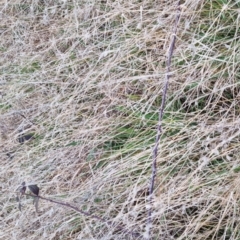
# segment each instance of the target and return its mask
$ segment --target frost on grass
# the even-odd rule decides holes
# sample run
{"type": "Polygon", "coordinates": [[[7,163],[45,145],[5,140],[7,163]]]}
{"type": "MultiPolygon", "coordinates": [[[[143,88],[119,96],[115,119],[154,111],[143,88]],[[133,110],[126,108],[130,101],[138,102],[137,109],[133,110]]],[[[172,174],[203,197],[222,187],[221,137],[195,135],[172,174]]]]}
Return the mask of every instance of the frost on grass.
{"type": "MultiPolygon", "coordinates": [[[[40,214],[36,215],[29,199],[21,199],[22,213],[17,209],[15,188],[24,181],[38,183],[44,196],[71,203],[84,210],[123,225],[144,235],[146,227],[148,189],[151,172],[151,154],[155,139],[158,116],[157,110],[161,103],[162,86],[165,74],[165,62],[175,18],[176,3],[172,1],[91,1],[65,1],[61,3],[54,1],[6,1],[0,5],[2,10],[0,49],[0,108],[1,186],[2,220],[5,230],[1,234],[3,239],[54,239],[134,239],[133,236],[64,208],[57,207],[50,202],[41,202],[39,206],[40,214]],[[19,129],[25,134],[34,133],[34,137],[19,143],[19,129]]],[[[182,12],[172,64],[168,98],[163,123],[163,133],[159,147],[157,180],[154,195],[153,224],[149,235],[157,239],[183,238],[206,239],[239,239],[239,185],[239,65],[238,17],[240,5],[235,1],[211,1],[188,1],[180,6],[182,12]]]]}

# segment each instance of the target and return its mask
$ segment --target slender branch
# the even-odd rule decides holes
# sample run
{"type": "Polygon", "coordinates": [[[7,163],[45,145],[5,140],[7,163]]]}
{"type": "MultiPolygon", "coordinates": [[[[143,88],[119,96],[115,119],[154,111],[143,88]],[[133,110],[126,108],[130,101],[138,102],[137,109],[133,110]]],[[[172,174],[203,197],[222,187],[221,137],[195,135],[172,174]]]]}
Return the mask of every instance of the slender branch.
{"type": "Polygon", "coordinates": [[[75,206],[72,205],[68,203],[62,202],[47,198],[38,195],[38,196],[31,194],[23,193],[23,195],[28,196],[34,197],[34,198],[38,197],[40,199],[48,201],[53,203],[58,204],[62,206],[65,206],[74,210],[77,212],[82,214],[83,215],[99,221],[105,223],[110,226],[115,227],[116,230],[124,233],[129,234],[135,237],[139,237],[137,238],[140,239],[140,233],[135,231],[127,230],[123,227],[119,226],[117,226],[117,224],[110,220],[108,220],[102,217],[100,217],[96,215],[89,213],[91,212],[84,211],[75,206]]]}
{"type": "Polygon", "coordinates": [[[178,24],[180,17],[180,0],[179,0],[177,6],[177,13],[175,21],[175,25],[174,27],[172,40],[170,44],[168,56],[166,63],[166,75],[165,82],[163,88],[163,92],[161,105],[159,109],[159,113],[157,131],[155,143],[153,150],[152,171],[151,180],[150,178],[149,195],[149,199],[148,197],[149,205],[147,223],[147,236],[149,237],[150,230],[152,222],[152,208],[153,203],[152,203],[154,187],[157,170],[157,163],[158,147],[160,142],[160,138],[162,134],[162,122],[167,95],[168,85],[169,85],[171,61],[174,49],[178,24]]]}

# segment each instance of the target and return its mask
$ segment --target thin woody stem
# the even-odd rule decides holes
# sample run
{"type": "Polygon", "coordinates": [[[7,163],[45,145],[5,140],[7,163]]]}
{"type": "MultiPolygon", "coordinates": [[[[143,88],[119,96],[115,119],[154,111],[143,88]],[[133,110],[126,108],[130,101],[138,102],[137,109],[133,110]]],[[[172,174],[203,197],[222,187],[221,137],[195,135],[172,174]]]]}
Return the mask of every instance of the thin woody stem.
{"type": "Polygon", "coordinates": [[[100,217],[98,216],[82,210],[77,207],[72,205],[68,203],[62,202],[47,198],[38,195],[38,196],[31,194],[24,193],[24,195],[33,197],[37,197],[40,199],[48,201],[54,203],[64,206],[65,206],[74,210],[79,213],[80,213],[85,216],[87,216],[93,219],[95,219],[101,222],[105,223],[110,226],[114,226],[116,230],[120,231],[124,233],[129,234],[139,238],[140,237],[140,233],[134,231],[128,230],[127,231],[124,227],[116,226],[116,223],[115,223],[110,220],[104,219],[106,218],[100,217]]]}
{"type": "Polygon", "coordinates": [[[159,109],[159,113],[157,131],[155,143],[153,150],[153,151],[152,172],[149,189],[149,199],[148,197],[149,206],[147,222],[148,229],[147,227],[148,234],[146,235],[149,237],[150,230],[152,222],[152,205],[154,186],[156,177],[157,169],[157,163],[158,147],[160,142],[160,138],[162,133],[162,122],[167,95],[168,85],[169,85],[171,61],[174,49],[176,38],[177,29],[180,16],[180,0],[179,0],[177,6],[177,13],[175,21],[175,25],[174,27],[172,40],[170,44],[168,56],[166,64],[167,65],[165,82],[163,88],[163,92],[161,105],[159,109]]]}

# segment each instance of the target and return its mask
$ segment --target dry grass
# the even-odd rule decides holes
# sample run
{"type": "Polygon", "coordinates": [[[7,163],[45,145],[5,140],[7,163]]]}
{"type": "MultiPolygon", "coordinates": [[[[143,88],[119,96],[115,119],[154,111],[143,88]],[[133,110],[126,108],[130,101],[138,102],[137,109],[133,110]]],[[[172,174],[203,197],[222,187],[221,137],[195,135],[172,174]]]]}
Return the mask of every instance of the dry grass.
{"type": "MultiPolygon", "coordinates": [[[[110,220],[126,229],[140,232],[144,237],[147,214],[146,210],[148,189],[151,172],[151,154],[154,143],[163,83],[165,74],[165,62],[176,14],[176,1],[112,1],[37,1],[7,1],[1,2],[0,45],[0,88],[1,166],[0,182],[1,224],[0,239],[105,239],[137,239],[106,224],[50,202],[40,201],[40,213],[36,214],[30,198],[23,199],[23,211],[19,212],[15,198],[17,188],[24,180],[28,183],[37,183],[40,188],[40,195],[61,201],[68,202],[81,209],[110,220]],[[34,133],[34,138],[20,145],[19,140],[20,135],[34,133]]],[[[158,171],[154,199],[152,239],[240,239],[239,176],[240,169],[239,150],[240,136],[239,49],[239,1],[211,0],[189,0],[183,4],[172,68],[172,74],[163,124],[163,132],[158,160],[158,171]]]]}

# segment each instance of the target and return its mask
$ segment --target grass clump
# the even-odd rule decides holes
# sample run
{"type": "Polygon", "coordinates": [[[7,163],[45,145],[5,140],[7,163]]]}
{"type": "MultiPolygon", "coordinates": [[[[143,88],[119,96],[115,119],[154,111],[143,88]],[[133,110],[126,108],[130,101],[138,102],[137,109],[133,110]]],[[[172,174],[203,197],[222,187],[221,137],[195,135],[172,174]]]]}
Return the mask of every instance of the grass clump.
{"type": "MultiPolygon", "coordinates": [[[[0,77],[1,183],[1,216],[4,228],[0,234],[3,239],[99,239],[136,239],[129,231],[140,232],[139,240],[144,236],[146,226],[148,189],[151,172],[152,151],[155,141],[158,112],[162,97],[162,91],[166,70],[166,58],[176,15],[176,3],[172,1],[131,1],[126,2],[106,1],[35,1],[31,3],[24,1],[6,1],[1,4],[2,14],[0,48],[0,77]],[[21,212],[19,212],[15,198],[16,189],[24,180],[31,185],[38,184],[41,196],[70,203],[77,208],[113,222],[115,227],[64,207],[40,200],[37,215],[27,196],[21,199],[21,212]],[[29,135],[34,136],[20,143],[19,138],[29,135]],[[119,226],[127,231],[119,230],[119,226]]],[[[176,47],[172,62],[170,83],[157,164],[158,169],[153,201],[153,222],[151,234],[152,239],[239,239],[239,150],[239,61],[239,5],[238,1],[209,0],[205,1],[187,1],[181,5],[181,15],[178,27],[176,47]]]]}

